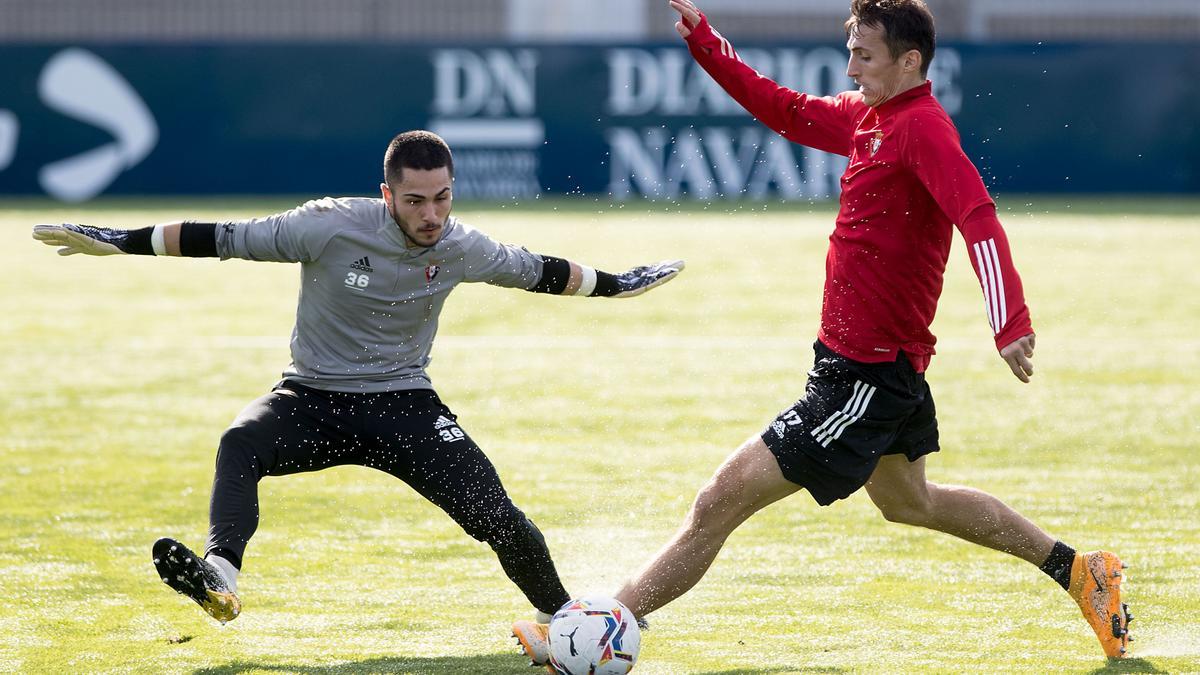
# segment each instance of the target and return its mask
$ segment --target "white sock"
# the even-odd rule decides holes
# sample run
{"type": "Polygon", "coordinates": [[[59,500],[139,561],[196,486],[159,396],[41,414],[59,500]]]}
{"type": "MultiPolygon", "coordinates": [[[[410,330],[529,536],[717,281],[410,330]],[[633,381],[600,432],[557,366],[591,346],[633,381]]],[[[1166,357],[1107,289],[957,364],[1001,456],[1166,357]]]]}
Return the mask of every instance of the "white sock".
{"type": "Polygon", "coordinates": [[[217,555],[208,555],[205,559],[216,567],[222,574],[225,578],[231,590],[235,593],[237,592],[237,578],[239,571],[231,562],[217,555]]]}
{"type": "Polygon", "coordinates": [[[535,622],[541,624],[549,624],[552,618],[552,615],[542,612],[539,609],[535,614],[535,622]]]}

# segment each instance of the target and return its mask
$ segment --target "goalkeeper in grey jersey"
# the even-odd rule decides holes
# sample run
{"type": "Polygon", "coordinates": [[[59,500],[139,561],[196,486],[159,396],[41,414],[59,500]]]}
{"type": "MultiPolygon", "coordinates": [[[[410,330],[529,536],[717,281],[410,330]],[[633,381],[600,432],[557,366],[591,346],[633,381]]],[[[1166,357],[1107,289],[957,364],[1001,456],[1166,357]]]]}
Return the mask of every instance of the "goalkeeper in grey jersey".
{"type": "Polygon", "coordinates": [[[324,198],[267,218],[221,223],[168,223],[131,231],[69,224],[35,226],[33,236],[67,255],[152,254],[301,263],[301,291],[291,343],[292,362],[274,389],[245,408],[220,439],[210,506],[209,531],[203,558],[171,538],[156,541],[152,558],[163,581],[224,623],[241,612],[236,583],[246,547],[258,524],[257,482],[263,478],[351,464],[372,467],[398,477],[443,510],[471,536],[490,545],[504,570],[545,619],[568,600],[539,529],[510,500],[491,462],[465,432],[434,391],[425,371],[445,298],[461,282],[477,282],[553,294],[616,297],[636,296],[675,277],[683,267],[681,260],[642,267],[615,275],[497,242],[451,216],[453,165],[450,150],[440,136],[417,130],[394,137],[385,154],[382,199],[324,198]]]}

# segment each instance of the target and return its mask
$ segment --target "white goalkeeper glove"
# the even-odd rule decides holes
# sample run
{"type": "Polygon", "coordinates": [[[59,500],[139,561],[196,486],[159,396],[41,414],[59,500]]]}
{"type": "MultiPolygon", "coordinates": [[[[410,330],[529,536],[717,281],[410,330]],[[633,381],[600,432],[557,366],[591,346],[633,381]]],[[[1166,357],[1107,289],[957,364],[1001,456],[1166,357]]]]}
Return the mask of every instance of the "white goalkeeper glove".
{"type": "Polygon", "coordinates": [[[616,280],[617,292],[608,297],[623,298],[638,296],[673,279],[685,268],[684,260],[665,261],[650,265],[636,267],[622,273],[614,275],[616,280]]]}
{"type": "Polygon", "coordinates": [[[32,236],[36,240],[41,241],[47,245],[62,247],[56,252],[60,255],[67,256],[81,253],[89,255],[101,256],[127,253],[123,248],[129,236],[129,231],[72,224],[40,224],[34,226],[32,236]]]}

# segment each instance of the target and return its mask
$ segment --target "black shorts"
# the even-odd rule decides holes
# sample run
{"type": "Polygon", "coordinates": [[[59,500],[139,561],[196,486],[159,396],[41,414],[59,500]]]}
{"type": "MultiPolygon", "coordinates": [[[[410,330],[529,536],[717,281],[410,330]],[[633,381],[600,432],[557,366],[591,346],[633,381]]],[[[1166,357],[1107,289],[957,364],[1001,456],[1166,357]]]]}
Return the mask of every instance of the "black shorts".
{"type": "Polygon", "coordinates": [[[834,352],[818,341],[814,344],[815,360],[802,398],[779,415],[762,434],[763,441],[775,456],[785,477],[808,490],[819,504],[826,505],[849,496],[865,484],[883,455],[904,454],[911,461],[938,450],[938,432],[933,398],[923,374],[915,371],[902,351],[894,362],[871,364],[851,360],[834,352]]]}

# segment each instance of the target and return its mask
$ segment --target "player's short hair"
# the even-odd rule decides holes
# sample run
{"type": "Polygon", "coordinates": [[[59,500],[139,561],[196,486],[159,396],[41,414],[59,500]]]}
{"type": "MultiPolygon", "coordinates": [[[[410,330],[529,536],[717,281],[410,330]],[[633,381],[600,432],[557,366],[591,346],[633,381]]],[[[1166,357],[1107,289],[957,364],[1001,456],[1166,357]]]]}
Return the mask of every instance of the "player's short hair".
{"type": "Polygon", "coordinates": [[[894,60],[910,50],[918,50],[922,58],[920,74],[924,77],[933,58],[936,44],[934,18],[924,0],[851,0],[851,15],[844,24],[848,38],[857,26],[881,27],[891,56],[894,60]]]}
{"type": "Polygon", "coordinates": [[[384,157],[384,180],[390,187],[402,181],[402,170],[406,168],[420,170],[431,170],[446,167],[452,178],[454,173],[452,155],[448,145],[439,135],[422,129],[400,133],[391,140],[384,157]]]}

